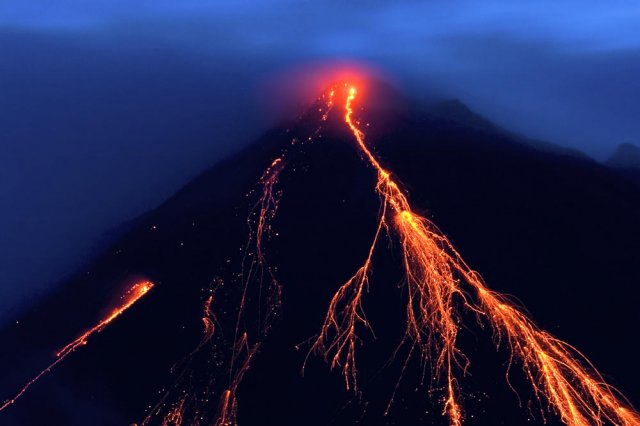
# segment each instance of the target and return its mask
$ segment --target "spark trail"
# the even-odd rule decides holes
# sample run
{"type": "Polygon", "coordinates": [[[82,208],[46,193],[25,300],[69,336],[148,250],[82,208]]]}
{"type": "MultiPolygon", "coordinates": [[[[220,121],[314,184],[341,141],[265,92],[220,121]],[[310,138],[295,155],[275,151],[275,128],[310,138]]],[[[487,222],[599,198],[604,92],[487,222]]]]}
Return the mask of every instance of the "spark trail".
{"type": "MultiPolygon", "coordinates": [[[[275,158],[260,178],[261,196],[246,221],[249,227],[249,239],[242,264],[243,288],[235,328],[229,372],[229,384],[220,397],[215,426],[237,425],[237,390],[269,332],[275,319],[279,315],[281,304],[281,286],[276,277],[273,268],[268,264],[263,247],[266,236],[271,234],[272,230],[271,224],[276,214],[281,193],[274,189],[287,163],[289,150],[285,149],[279,156],[275,158]],[[250,330],[242,323],[248,320],[245,313],[248,292],[257,287],[258,310],[256,331],[251,337],[250,330]],[[266,302],[263,307],[263,287],[266,279],[266,302]],[[254,228],[252,218],[257,215],[254,228]]],[[[320,124],[305,141],[311,142],[318,136],[333,106],[334,90],[322,97],[326,104],[325,109],[319,108],[320,124]]],[[[291,143],[292,147],[300,142],[294,138],[291,143]]]]}
{"type": "Polygon", "coordinates": [[[144,296],[153,288],[154,284],[149,281],[143,281],[135,283],[122,297],[120,305],[112,310],[110,314],[93,327],[83,333],[77,338],[62,348],[55,354],[56,360],[43,370],[36,376],[24,385],[14,397],[5,401],[0,407],[1,411],[16,402],[27,390],[67,357],[77,349],[87,344],[90,337],[95,334],[100,332],[144,296]]]}
{"type": "MultiPolygon", "coordinates": [[[[140,423],[141,426],[148,425],[158,415],[162,426],[181,425],[186,418],[189,410],[193,411],[195,419],[200,415],[199,401],[195,393],[186,391],[190,374],[189,367],[194,358],[202,351],[204,347],[212,342],[217,329],[220,325],[213,311],[213,304],[218,290],[224,283],[220,280],[215,280],[203,304],[202,312],[203,334],[198,344],[182,361],[177,363],[172,367],[171,372],[177,375],[174,385],[168,391],[164,391],[161,398],[140,423]],[[178,393],[173,402],[168,402],[174,393],[178,393]]],[[[205,379],[208,385],[212,385],[212,381],[209,377],[205,379]]],[[[194,420],[193,424],[197,424],[194,420]]]]}
{"type": "Polygon", "coordinates": [[[356,348],[359,341],[358,328],[371,329],[362,305],[362,297],[368,286],[373,254],[382,231],[391,231],[398,237],[402,250],[407,289],[406,328],[402,342],[410,345],[409,358],[417,350],[423,362],[430,362],[445,391],[442,414],[447,415],[451,426],[461,426],[464,418],[456,373],[464,375],[469,367],[469,361],[456,345],[458,331],[462,324],[461,308],[472,311],[479,319],[487,319],[494,332],[498,347],[503,340],[510,350],[511,360],[519,362],[532,385],[538,400],[547,402],[550,409],[568,426],[603,425],[607,422],[622,426],[640,425],[640,416],[616,390],[605,382],[601,375],[583,355],[566,343],[541,330],[519,309],[500,294],[488,289],[480,275],[468,266],[445,235],[428,219],[414,212],[407,198],[390,172],[384,168],[365,143],[365,136],[354,116],[353,106],[358,90],[346,84],[339,88],[344,94],[344,121],[353,135],[361,154],[377,173],[376,191],[381,199],[382,206],[378,225],[366,259],[356,273],[339,288],[332,299],[319,335],[310,351],[322,354],[332,368],[340,368],[348,389],[357,389],[356,348]]]}
{"type": "Polygon", "coordinates": [[[279,314],[281,303],[281,286],[276,278],[272,267],[268,264],[264,253],[263,242],[265,235],[271,233],[271,222],[277,212],[279,197],[274,188],[285,165],[285,157],[284,153],[272,161],[271,165],[266,169],[260,180],[262,191],[260,198],[249,215],[247,221],[249,228],[249,239],[242,264],[242,293],[235,326],[229,370],[229,380],[227,388],[221,394],[218,406],[218,411],[215,426],[237,425],[237,390],[250,366],[253,359],[258,352],[271,327],[273,319],[279,314]],[[254,336],[250,335],[250,331],[243,323],[246,319],[245,313],[248,295],[253,286],[257,286],[258,294],[258,303],[257,328],[254,336]],[[267,285],[266,306],[262,306],[264,279],[268,280],[267,285]],[[253,231],[252,222],[255,211],[258,217],[256,227],[253,231]],[[254,251],[250,250],[253,242],[254,251]]]}
{"type": "MultiPolygon", "coordinates": [[[[241,270],[237,279],[238,286],[226,286],[227,298],[219,305],[233,303],[238,290],[236,318],[229,318],[228,306],[213,306],[222,285],[221,280],[204,303],[203,316],[204,329],[202,339],[196,348],[188,355],[172,388],[166,392],[141,423],[141,426],[152,424],[157,416],[162,426],[198,425],[204,422],[218,426],[236,425],[238,408],[237,391],[279,314],[281,305],[281,286],[276,277],[275,270],[268,262],[265,252],[265,243],[273,232],[272,222],[276,215],[281,194],[277,187],[281,175],[288,163],[291,151],[299,145],[312,142],[318,137],[333,105],[334,92],[329,92],[318,99],[326,106],[312,112],[318,114],[320,124],[309,132],[309,136],[301,140],[296,138],[274,158],[259,179],[258,198],[247,216],[248,237],[239,266],[241,270]],[[214,363],[213,369],[222,371],[219,375],[211,369],[198,374],[190,365],[194,357],[208,358],[205,363],[214,363]],[[210,401],[217,398],[217,406],[212,409],[210,401]],[[219,376],[227,376],[221,386],[219,376]],[[199,377],[199,383],[194,383],[193,376],[199,377]],[[207,345],[210,350],[206,353],[201,353],[207,345]],[[220,315],[215,314],[216,308],[222,311],[220,315]],[[233,337],[227,341],[225,334],[233,337]]],[[[254,195],[252,190],[247,196],[254,195]]]]}

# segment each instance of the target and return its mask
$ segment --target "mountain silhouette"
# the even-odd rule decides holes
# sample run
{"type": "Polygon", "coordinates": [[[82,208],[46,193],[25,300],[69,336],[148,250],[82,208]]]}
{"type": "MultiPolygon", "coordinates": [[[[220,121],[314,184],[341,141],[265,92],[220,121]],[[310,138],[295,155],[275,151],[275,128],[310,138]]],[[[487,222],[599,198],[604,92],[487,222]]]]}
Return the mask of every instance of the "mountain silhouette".
{"type": "Polygon", "coordinates": [[[608,159],[607,164],[612,167],[619,168],[636,168],[640,169],[640,148],[630,143],[624,143],[619,145],[613,155],[608,159]]]}
{"type": "MultiPolygon", "coordinates": [[[[227,333],[237,311],[238,281],[248,233],[247,218],[260,192],[257,182],[276,156],[287,149],[287,164],[277,184],[279,203],[263,250],[282,287],[282,307],[238,389],[238,418],[240,425],[448,424],[441,412],[441,391],[431,388],[428,367],[415,360],[408,362],[401,381],[404,348],[392,359],[404,329],[402,273],[397,243],[386,237],[374,256],[374,269],[365,308],[375,335],[362,331],[358,354],[361,394],[347,391],[340,373],[331,371],[319,355],[311,355],[301,373],[312,339],[318,333],[334,291],[362,264],[375,230],[380,202],[374,191],[375,173],[362,159],[339,111],[331,112],[319,133],[315,133],[322,116],[317,103],[298,120],[267,132],[247,149],[206,171],[157,208],[140,218],[122,238],[22,319],[1,331],[3,373],[0,395],[7,398],[51,361],[51,355],[95,322],[126,285],[140,276],[156,283],[151,293],[59,366],[8,409],[0,413],[0,424],[111,425],[138,423],[177,378],[169,371],[196,347],[202,336],[202,307],[212,285],[224,285],[217,307],[218,332],[227,333]],[[394,402],[385,416],[385,410],[396,386],[394,402]]],[[[542,328],[575,346],[595,364],[608,380],[634,403],[639,403],[636,337],[639,320],[640,244],[640,188],[609,168],[571,153],[537,149],[469,111],[459,117],[460,105],[438,111],[412,107],[390,107],[366,98],[355,113],[363,124],[374,152],[402,183],[415,207],[437,224],[492,289],[515,296],[542,328]]],[[[515,362],[506,381],[509,353],[497,348],[490,331],[469,321],[459,340],[471,363],[469,374],[460,380],[467,425],[560,424],[544,403],[537,401],[515,362]]],[[[215,368],[221,361],[204,353],[189,360],[187,387],[199,391],[203,377],[213,375],[210,395],[201,395],[206,417],[215,409],[229,375],[215,368]]]]}
{"type": "Polygon", "coordinates": [[[605,164],[617,171],[621,175],[639,184],[640,184],[640,148],[637,146],[630,143],[624,143],[619,145],[613,155],[607,160],[605,164]]]}

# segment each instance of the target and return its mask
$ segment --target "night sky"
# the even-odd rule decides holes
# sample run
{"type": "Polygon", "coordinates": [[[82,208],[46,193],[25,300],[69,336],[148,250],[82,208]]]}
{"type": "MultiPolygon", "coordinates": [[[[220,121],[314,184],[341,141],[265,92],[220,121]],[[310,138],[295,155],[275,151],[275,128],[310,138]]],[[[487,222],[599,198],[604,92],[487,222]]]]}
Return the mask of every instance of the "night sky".
{"type": "Polygon", "coordinates": [[[241,1],[94,0],[8,0],[0,3],[0,206],[0,322],[9,319],[92,256],[114,228],[160,203],[202,170],[240,148],[282,116],[273,113],[290,101],[290,93],[274,96],[269,83],[293,69],[336,59],[365,62],[385,71],[413,99],[458,98],[480,114],[513,131],[580,150],[598,160],[606,159],[620,142],[640,143],[640,30],[640,4],[636,1],[433,1],[340,1],[324,2],[290,1],[257,2],[241,1]]]}

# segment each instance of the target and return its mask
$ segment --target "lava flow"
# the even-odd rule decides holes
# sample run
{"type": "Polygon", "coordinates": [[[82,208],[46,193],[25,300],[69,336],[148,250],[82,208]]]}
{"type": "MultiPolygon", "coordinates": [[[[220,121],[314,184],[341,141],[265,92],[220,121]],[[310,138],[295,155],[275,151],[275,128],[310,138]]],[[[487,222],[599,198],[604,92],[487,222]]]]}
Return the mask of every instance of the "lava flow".
{"type": "Polygon", "coordinates": [[[490,322],[498,343],[506,341],[512,358],[521,364],[538,400],[546,400],[550,408],[566,424],[572,426],[604,425],[606,421],[620,426],[640,425],[640,416],[615,389],[606,383],[600,374],[585,357],[572,347],[538,328],[526,315],[503,296],[488,289],[481,277],[467,265],[448,239],[430,220],[414,212],[407,198],[389,171],[384,168],[366,145],[365,136],[354,117],[353,104],[357,95],[357,88],[346,84],[339,89],[344,91],[344,121],[353,135],[361,153],[377,173],[376,191],[380,196],[382,205],[378,226],[364,263],[351,278],[340,287],[332,299],[320,333],[311,350],[329,360],[331,368],[340,368],[348,388],[357,389],[356,351],[358,326],[371,331],[363,309],[362,297],[367,288],[373,254],[383,229],[397,235],[401,245],[407,289],[406,328],[402,341],[410,346],[409,358],[417,349],[423,361],[431,361],[435,376],[441,379],[445,393],[443,400],[443,414],[448,416],[450,425],[461,426],[464,418],[456,373],[466,374],[470,362],[459,349],[456,342],[458,331],[462,324],[461,307],[490,322]]]}
{"type": "Polygon", "coordinates": [[[43,376],[52,370],[55,366],[61,362],[78,348],[87,344],[90,337],[94,334],[100,332],[118,317],[122,314],[153,288],[154,284],[149,281],[142,281],[134,284],[121,298],[121,304],[111,311],[112,312],[93,327],[65,346],[55,354],[56,360],[43,370],[26,384],[22,388],[14,397],[4,402],[0,407],[0,412],[12,404],[19,398],[34,384],[43,376]]]}

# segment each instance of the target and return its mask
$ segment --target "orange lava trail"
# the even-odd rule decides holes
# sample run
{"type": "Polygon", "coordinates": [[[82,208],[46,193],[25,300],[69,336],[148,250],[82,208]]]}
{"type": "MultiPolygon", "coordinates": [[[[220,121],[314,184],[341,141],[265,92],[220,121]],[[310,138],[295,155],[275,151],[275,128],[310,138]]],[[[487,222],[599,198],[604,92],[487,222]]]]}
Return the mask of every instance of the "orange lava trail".
{"type": "Polygon", "coordinates": [[[443,380],[446,394],[443,401],[443,414],[448,415],[450,426],[460,426],[463,422],[463,412],[460,400],[456,371],[465,373],[470,363],[456,345],[458,331],[461,325],[460,307],[466,308],[489,321],[499,342],[506,339],[513,359],[521,363],[538,399],[545,400],[565,424],[572,426],[604,425],[606,421],[619,426],[640,425],[640,416],[613,387],[605,383],[599,372],[575,349],[538,328],[528,317],[503,296],[488,289],[480,276],[467,265],[445,235],[428,219],[414,212],[403,192],[390,173],[379,162],[366,145],[364,134],[353,117],[353,104],[357,94],[356,88],[345,85],[346,94],[344,120],[354,137],[362,154],[377,173],[376,191],[381,196],[382,206],[378,227],[367,257],[362,266],[334,295],[320,333],[312,349],[331,361],[331,368],[340,367],[348,388],[356,388],[355,348],[358,341],[356,325],[360,324],[370,330],[362,305],[362,295],[367,286],[372,256],[382,229],[392,229],[401,242],[408,293],[404,342],[419,350],[422,360],[431,362],[435,375],[443,380]]]}
{"type": "Polygon", "coordinates": [[[57,359],[32,379],[12,398],[4,402],[0,407],[0,412],[14,403],[34,384],[43,376],[52,370],[55,366],[61,362],[78,348],[87,344],[89,339],[92,335],[101,331],[145,295],[153,288],[154,284],[149,281],[136,282],[121,298],[122,304],[116,308],[106,317],[93,327],[85,332],[76,339],[59,350],[56,354],[57,359]]]}

